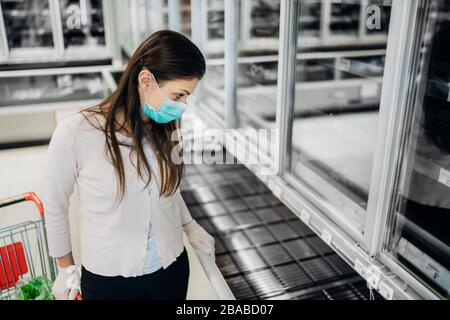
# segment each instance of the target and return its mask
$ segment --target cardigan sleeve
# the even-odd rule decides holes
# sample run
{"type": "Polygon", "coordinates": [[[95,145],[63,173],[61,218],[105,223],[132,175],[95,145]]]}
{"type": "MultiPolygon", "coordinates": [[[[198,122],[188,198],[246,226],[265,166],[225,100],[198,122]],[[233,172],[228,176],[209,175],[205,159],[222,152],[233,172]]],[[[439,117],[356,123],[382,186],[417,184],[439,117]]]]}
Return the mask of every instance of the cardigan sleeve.
{"type": "Polygon", "coordinates": [[[69,222],[69,201],[70,197],[73,192],[78,170],[78,164],[76,159],[75,142],[75,132],[70,128],[68,124],[63,121],[58,124],[53,134],[47,152],[45,169],[44,212],[45,227],[48,241],[49,253],[52,257],[60,257],[70,253],[72,249],[71,242],[69,222]]]}

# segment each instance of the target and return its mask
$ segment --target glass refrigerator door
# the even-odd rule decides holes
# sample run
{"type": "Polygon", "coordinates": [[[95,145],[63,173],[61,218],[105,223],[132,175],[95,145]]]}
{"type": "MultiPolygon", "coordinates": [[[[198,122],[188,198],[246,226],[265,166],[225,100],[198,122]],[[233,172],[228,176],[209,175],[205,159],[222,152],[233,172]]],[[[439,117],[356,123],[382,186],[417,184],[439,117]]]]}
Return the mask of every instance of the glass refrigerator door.
{"type": "Polygon", "coordinates": [[[225,102],[225,85],[224,80],[225,68],[224,64],[217,64],[215,65],[207,65],[206,73],[203,82],[203,86],[204,90],[203,95],[203,102],[213,110],[217,114],[222,118],[225,118],[225,112],[224,108],[225,102]]]}
{"type": "Polygon", "coordinates": [[[319,0],[308,0],[303,2],[301,9],[299,13],[299,27],[300,35],[298,36],[305,37],[318,38],[321,34],[320,30],[321,26],[321,18],[322,2],[319,0]]]}
{"type": "Polygon", "coordinates": [[[37,48],[54,48],[52,28],[52,21],[50,11],[50,5],[48,0],[32,1],[6,0],[1,0],[0,3],[4,21],[8,46],[10,50],[37,48]]]}
{"type": "Polygon", "coordinates": [[[187,37],[191,37],[191,1],[189,0],[181,0],[180,3],[180,12],[181,28],[180,32],[187,36],[187,37]]]}
{"type": "Polygon", "coordinates": [[[279,15],[280,5],[279,1],[255,0],[251,0],[251,13],[250,38],[278,38],[279,34],[279,15]]]}
{"type": "MultiPolygon", "coordinates": [[[[377,134],[379,109],[384,71],[385,48],[362,48],[356,44],[342,48],[338,42],[335,47],[319,48],[308,46],[308,37],[302,37],[302,33],[310,33],[311,28],[303,20],[312,7],[317,9],[317,1],[299,1],[299,29],[298,46],[302,49],[297,61],[294,108],[292,114],[289,167],[292,174],[291,180],[295,180],[297,189],[309,195],[322,209],[336,221],[342,221],[341,226],[361,238],[364,231],[368,199],[377,134]]],[[[333,14],[340,12],[341,16],[349,16],[340,27],[348,26],[349,30],[354,27],[353,12],[359,12],[360,4],[356,5],[352,2],[345,1],[339,2],[332,2],[333,14]]],[[[319,6],[324,6],[328,1],[322,0],[319,6]]]]}
{"type": "Polygon", "coordinates": [[[237,117],[238,127],[243,128],[251,127],[256,128],[269,129],[275,127],[276,118],[278,71],[278,47],[273,45],[274,41],[278,43],[279,33],[280,1],[253,0],[250,2],[241,2],[241,9],[242,11],[240,24],[244,27],[244,32],[250,31],[250,38],[244,36],[239,39],[238,48],[239,62],[238,60],[237,95],[237,117]],[[247,14],[249,8],[251,14],[247,14]]]}
{"type": "MultiPolygon", "coordinates": [[[[317,16],[317,4],[313,5],[316,2],[322,2],[322,7],[321,15],[322,19],[321,29],[323,40],[326,44],[345,45],[354,45],[358,43],[362,45],[373,44],[383,44],[387,38],[392,2],[391,0],[380,1],[376,0],[343,0],[339,1],[327,0],[308,0],[301,4],[307,13],[309,11],[306,7],[308,3],[314,10],[311,18],[317,16]]],[[[312,26],[305,23],[302,27],[306,32],[312,26]]]]}
{"type": "Polygon", "coordinates": [[[278,47],[279,30],[280,18],[279,14],[280,10],[280,1],[268,0],[249,0],[249,1],[240,1],[240,13],[241,21],[240,28],[241,32],[240,37],[240,46],[242,49],[255,50],[259,49],[277,51],[278,47]]]}
{"type": "Polygon", "coordinates": [[[164,28],[169,28],[169,7],[168,0],[163,0],[162,4],[163,8],[163,24],[164,28]]]}
{"type": "Polygon", "coordinates": [[[448,299],[450,291],[450,127],[450,5],[449,0],[430,1],[420,10],[424,10],[423,32],[418,32],[416,50],[417,71],[412,74],[410,98],[407,104],[403,129],[403,138],[398,168],[398,172],[391,219],[391,227],[386,250],[402,265],[413,273],[424,283],[439,295],[448,299]]]}
{"type": "Polygon", "coordinates": [[[162,18],[163,24],[163,29],[171,28],[170,23],[171,15],[177,15],[177,19],[179,19],[179,32],[189,37],[191,36],[191,0],[177,0],[178,2],[176,7],[178,8],[179,12],[170,12],[171,8],[170,4],[168,0],[163,0],[162,3],[163,8],[162,12],[163,16],[162,18]]]}
{"type": "Polygon", "coordinates": [[[120,20],[121,26],[118,30],[118,37],[123,50],[130,56],[131,56],[134,51],[135,47],[135,35],[136,33],[132,31],[135,27],[135,24],[132,19],[132,8],[130,0],[115,1],[116,7],[116,13],[117,17],[114,23],[118,23],[120,20]]]}
{"type": "Polygon", "coordinates": [[[60,0],[59,3],[65,49],[78,48],[93,48],[104,47],[106,43],[105,38],[104,15],[104,10],[102,0],[60,0]]]}
{"type": "Polygon", "coordinates": [[[207,22],[206,25],[207,29],[206,36],[206,53],[208,57],[213,58],[222,58],[224,55],[225,15],[225,7],[224,0],[211,0],[206,2],[206,18],[207,22]]]}
{"type": "Polygon", "coordinates": [[[331,11],[329,24],[330,34],[334,35],[357,36],[359,32],[360,20],[361,4],[362,0],[345,0],[341,1],[331,2],[331,11]]]}
{"type": "Polygon", "coordinates": [[[206,21],[204,33],[204,37],[206,41],[205,46],[205,57],[207,60],[207,68],[205,76],[202,82],[203,88],[202,97],[205,104],[221,119],[225,119],[225,65],[224,56],[225,52],[224,41],[225,5],[224,0],[211,0],[202,2],[205,7],[205,16],[203,17],[206,21]]]}
{"type": "Polygon", "coordinates": [[[208,39],[224,39],[224,0],[214,0],[208,2],[207,10],[208,14],[207,21],[208,19],[208,39]]]}

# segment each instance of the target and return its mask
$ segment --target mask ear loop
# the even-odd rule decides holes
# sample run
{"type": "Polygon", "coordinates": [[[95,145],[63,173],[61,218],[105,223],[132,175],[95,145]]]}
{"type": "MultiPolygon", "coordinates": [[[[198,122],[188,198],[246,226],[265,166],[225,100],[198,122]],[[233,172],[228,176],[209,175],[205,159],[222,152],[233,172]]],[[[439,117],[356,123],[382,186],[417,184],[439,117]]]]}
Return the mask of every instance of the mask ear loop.
{"type": "Polygon", "coordinates": [[[165,98],[166,100],[166,98],[163,94],[152,72],[151,75],[156,86],[157,87],[162,99],[163,102],[165,98]]]}
{"type": "MultiPolygon", "coordinates": [[[[149,71],[151,75],[155,85],[158,89],[159,92],[162,99],[161,104],[160,102],[160,106],[166,97],[163,94],[153,74],[148,68],[143,65],[143,58],[141,58],[141,67],[149,71]]],[[[144,88],[143,92],[144,96],[144,102],[151,106],[151,104],[146,101],[148,101],[147,98],[146,90],[144,88]]],[[[154,109],[153,106],[152,108],[154,109]]]]}

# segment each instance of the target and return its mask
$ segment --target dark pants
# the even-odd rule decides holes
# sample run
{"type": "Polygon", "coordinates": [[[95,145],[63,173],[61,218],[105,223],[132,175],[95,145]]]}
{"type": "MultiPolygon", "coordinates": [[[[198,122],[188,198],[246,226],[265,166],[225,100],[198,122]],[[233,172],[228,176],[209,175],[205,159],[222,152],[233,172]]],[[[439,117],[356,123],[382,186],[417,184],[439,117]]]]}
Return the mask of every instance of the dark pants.
{"type": "Polygon", "coordinates": [[[185,300],[187,293],[189,274],[190,274],[188,256],[185,248],[176,261],[172,262],[166,269],[162,268],[152,273],[135,277],[111,276],[104,276],[95,274],[87,270],[82,265],[81,284],[81,293],[84,300],[142,300],[146,299],[155,300],[185,300]]]}

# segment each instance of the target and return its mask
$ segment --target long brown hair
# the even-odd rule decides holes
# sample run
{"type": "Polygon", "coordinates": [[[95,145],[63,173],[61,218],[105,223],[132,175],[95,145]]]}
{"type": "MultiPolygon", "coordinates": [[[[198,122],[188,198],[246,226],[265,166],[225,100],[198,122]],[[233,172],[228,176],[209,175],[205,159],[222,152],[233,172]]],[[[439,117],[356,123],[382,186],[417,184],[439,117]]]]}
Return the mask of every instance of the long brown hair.
{"type": "Polygon", "coordinates": [[[121,144],[118,140],[115,131],[129,128],[133,141],[132,152],[136,152],[136,168],[138,176],[142,179],[147,176],[146,188],[152,179],[152,170],[144,153],[142,139],[147,138],[155,153],[161,178],[160,191],[160,196],[168,196],[173,194],[179,186],[184,170],[184,164],[175,164],[171,159],[171,151],[177,146],[177,142],[171,139],[173,131],[181,128],[178,120],[163,124],[157,123],[151,119],[147,122],[143,120],[138,87],[138,76],[141,70],[145,67],[153,73],[159,84],[167,81],[181,79],[202,79],[205,73],[205,60],[200,50],[186,37],[180,33],[168,30],[162,30],[152,34],[138,47],[128,62],[125,70],[115,91],[98,105],[81,111],[89,121],[87,114],[98,114],[103,116],[105,120],[103,125],[95,126],[104,132],[106,139],[106,150],[111,159],[118,178],[118,189],[121,199],[125,189],[125,176],[123,160],[119,148],[121,144]],[[118,112],[123,115],[124,123],[118,123],[117,118],[118,112]]]}

